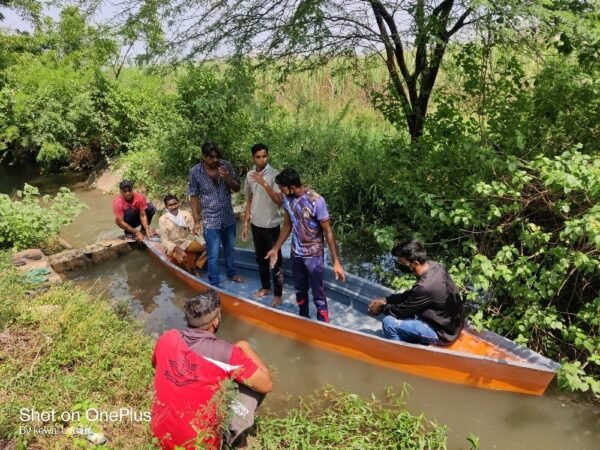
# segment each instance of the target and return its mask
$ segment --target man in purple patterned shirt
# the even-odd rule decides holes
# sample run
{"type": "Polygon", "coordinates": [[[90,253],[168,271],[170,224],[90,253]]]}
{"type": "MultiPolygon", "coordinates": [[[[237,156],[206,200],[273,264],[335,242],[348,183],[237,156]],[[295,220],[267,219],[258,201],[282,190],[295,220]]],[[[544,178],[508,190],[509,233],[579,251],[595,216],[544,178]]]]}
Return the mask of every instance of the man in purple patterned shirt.
{"type": "Polygon", "coordinates": [[[324,322],[329,322],[328,306],[325,294],[323,274],[324,260],[324,240],[326,240],[333,260],[333,268],[336,278],[345,281],[345,273],[338,256],[337,248],[325,200],[317,193],[302,185],[299,174],[293,168],[287,168],[274,178],[284,196],[284,220],[282,229],[278,239],[274,246],[266,255],[273,267],[276,263],[279,250],[290,234],[292,234],[292,244],[291,251],[292,267],[296,297],[300,316],[309,317],[308,292],[310,286],[317,311],[317,319],[324,322]]]}
{"type": "Polygon", "coordinates": [[[241,282],[242,278],[237,273],[234,258],[234,248],[236,232],[236,223],[231,200],[231,191],[236,192],[240,191],[240,181],[230,162],[221,159],[221,151],[215,143],[205,142],[202,146],[202,160],[191,169],[189,175],[189,193],[194,225],[194,233],[198,234],[203,227],[206,242],[208,277],[210,283],[219,286],[220,276],[218,260],[221,242],[223,246],[227,277],[234,282],[241,282]]]}

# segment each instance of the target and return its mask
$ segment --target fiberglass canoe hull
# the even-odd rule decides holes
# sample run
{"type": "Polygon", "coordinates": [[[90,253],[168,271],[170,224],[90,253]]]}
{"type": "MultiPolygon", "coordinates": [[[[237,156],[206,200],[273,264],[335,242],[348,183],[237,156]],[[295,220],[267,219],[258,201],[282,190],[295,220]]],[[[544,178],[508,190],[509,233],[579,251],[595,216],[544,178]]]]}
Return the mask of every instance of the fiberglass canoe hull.
{"type": "MultiPolygon", "coordinates": [[[[479,333],[466,329],[459,340],[450,347],[426,346],[392,341],[370,334],[312,320],[262,304],[228,290],[213,287],[205,280],[193,276],[166,260],[162,244],[146,241],[147,247],[151,254],[173,274],[192,288],[201,291],[211,288],[219,292],[223,309],[241,319],[274,333],[294,339],[349,357],[373,364],[432,379],[487,389],[508,391],[541,396],[555,375],[559,364],[491,332],[479,333]]],[[[349,274],[345,284],[326,282],[328,298],[333,292],[346,298],[363,309],[371,298],[387,294],[390,290],[349,274]]],[[[247,269],[255,265],[253,251],[236,249],[236,264],[245,264],[247,269]]]]}

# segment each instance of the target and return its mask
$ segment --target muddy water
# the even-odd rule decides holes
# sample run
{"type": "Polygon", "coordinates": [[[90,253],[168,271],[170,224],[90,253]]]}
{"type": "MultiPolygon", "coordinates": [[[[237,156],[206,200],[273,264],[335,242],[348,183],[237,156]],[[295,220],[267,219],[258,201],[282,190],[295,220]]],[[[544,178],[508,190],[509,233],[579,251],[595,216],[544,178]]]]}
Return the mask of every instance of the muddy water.
{"type": "MultiPolygon", "coordinates": [[[[275,411],[285,410],[290,404],[289,398],[310,394],[318,387],[327,384],[356,393],[368,399],[372,394],[383,399],[384,387],[391,386],[399,393],[405,384],[410,385],[407,406],[415,414],[423,412],[429,417],[449,426],[449,449],[469,448],[465,438],[471,432],[479,436],[482,449],[600,449],[600,408],[571,395],[559,392],[553,385],[543,397],[532,397],[508,393],[494,392],[431,381],[359,362],[312,347],[304,343],[283,338],[258,329],[234,317],[225,316],[220,332],[221,337],[234,341],[241,339],[248,339],[275,371],[275,390],[264,405],[275,411]]],[[[136,251],[127,257],[95,267],[83,273],[73,274],[72,278],[79,285],[103,292],[113,302],[124,302],[145,319],[147,333],[159,333],[170,328],[183,326],[182,306],[185,298],[193,294],[190,289],[159,266],[143,251],[136,251]]],[[[71,184],[79,197],[91,207],[74,224],[63,230],[64,237],[72,243],[88,243],[116,233],[110,211],[111,197],[71,184]]],[[[0,192],[7,192],[8,188],[19,185],[13,179],[8,182],[0,168],[0,192]]],[[[57,185],[42,177],[46,184],[42,189],[49,194],[57,185]]]]}

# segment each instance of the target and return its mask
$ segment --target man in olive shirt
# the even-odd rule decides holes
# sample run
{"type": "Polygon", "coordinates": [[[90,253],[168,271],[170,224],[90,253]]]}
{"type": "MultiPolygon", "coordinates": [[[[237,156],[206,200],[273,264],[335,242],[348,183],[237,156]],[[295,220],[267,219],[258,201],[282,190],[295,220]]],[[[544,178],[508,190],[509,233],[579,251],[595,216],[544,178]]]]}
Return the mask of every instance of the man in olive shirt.
{"type": "Polygon", "coordinates": [[[399,269],[405,273],[411,273],[417,276],[417,281],[410,290],[397,294],[393,294],[384,299],[374,299],[369,306],[368,315],[376,316],[382,313],[386,315],[383,321],[384,335],[389,339],[413,343],[447,345],[453,342],[459,337],[464,325],[464,317],[461,297],[458,289],[444,266],[436,262],[428,261],[426,252],[422,243],[415,239],[398,245],[392,250],[392,254],[396,257],[399,269]]]}

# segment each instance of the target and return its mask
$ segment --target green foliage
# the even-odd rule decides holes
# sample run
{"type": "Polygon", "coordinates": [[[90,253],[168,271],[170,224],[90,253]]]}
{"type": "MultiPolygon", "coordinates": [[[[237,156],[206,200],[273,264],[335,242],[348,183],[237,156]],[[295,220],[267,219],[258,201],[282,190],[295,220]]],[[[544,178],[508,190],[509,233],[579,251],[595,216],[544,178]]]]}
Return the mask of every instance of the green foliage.
{"type": "Polygon", "coordinates": [[[313,397],[301,402],[299,406],[289,411],[284,418],[259,418],[257,422],[257,437],[260,441],[259,448],[272,450],[293,448],[302,449],[379,449],[383,448],[406,449],[446,449],[446,428],[428,421],[424,416],[412,416],[405,408],[401,396],[389,393],[385,404],[375,400],[366,401],[354,394],[336,391],[331,388],[326,387],[313,397]]]}
{"type": "MultiPolygon", "coordinates": [[[[144,333],[142,326],[130,317],[118,318],[105,301],[68,285],[53,288],[40,295],[31,296],[31,289],[8,261],[7,255],[0,252],[0,291],[4,300],[0,302],[0,328],[3,340],[0,349],[0,439],[7,441],[14,439],[22,448],[41,447],[46,448],[50,441],[55,448],[88,448],[89,443],[76,436],[60,435],[55,438],[43,435],[19,436],[20,411],[23,407],[40,411],[57,411],[54,423],[28,422],[29,426],[43,427],[78,426],[77,422],[61,422],[60,413],[75,411],[83,412],[93,407],[100,411],[112,412],[124,407],[132,408],[138,415],[150,410],[152,395],[151,383],[153,371],[151,366],[152,342],[144,333]]],[[[80,425],[90,425],[94,431],[103,431],[109,435],[108,449],[154,449],[148,423],[144,421],[126,420],[119,423],[101,422],[87,424],[83,413],[80,425]]]]}
{"type": "MultiPolygon", "coordinates": [[[[600,369],[596,363],[600,349],[600,329],[593,317],[600,288],[599,205],[600,161],[597,144],[600,126],[597,89],[598,66],[580,64],[576,51],[562,56],[552,51],[540,65],[527,60],[523,51],[498,51],[489,46],[473,42],[453,49],[453,65],[447,66],[425,134],[416,145],[402,146],[396,151],[388,151],[395,173],[382,183],[384,203],[390,212],[377,218],[379,223],[374,230],[375,241],[388,250],[392,240],[416,235],[431,243],[430,254],[449,263],[454,276],[464,288],[473,323],[478,327],[487,327],[564,363],[559,380],[562,387],[593,392],[596,396],[600,369]]],[[[406,287],[405,278],[383,273],[379,278],[395,288],[406,287]]]]}
{"type": "Polygon", "coordinates": [[[39,246],[47,243],[49,239],[58,235],[60,226],[68,224],[76,217],[84,206],[68,188],[61,188],[53,198],[47,195],[40,198],[38,188],[25,184],[24,189],[17,192],[17,199],[11,199],[7,194],[0,194],[0,248],[10,248],[21,249],[39,246]]]}
{"type": "Polygon", "coordinates": [[[74,7],[67,7],[62,12],[58,23],[47,20],[30,36],[2,35],[2,40],[9,45],[9,52],[0,51],[0,97],[0,156],[23,162],[35,160],[46,167],[56,168],[70,164],[77,168],[91,168],[105,156],[112,156],[128,149],[128,144],[144,131],[147,117],[152,117],[153,96],[141,96],[108,77],[102,70],[118,53],[116,42],[107,30],[88,26],[79,10],[74,7]]]}

